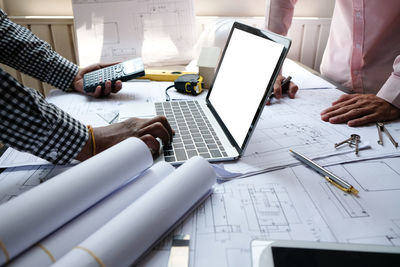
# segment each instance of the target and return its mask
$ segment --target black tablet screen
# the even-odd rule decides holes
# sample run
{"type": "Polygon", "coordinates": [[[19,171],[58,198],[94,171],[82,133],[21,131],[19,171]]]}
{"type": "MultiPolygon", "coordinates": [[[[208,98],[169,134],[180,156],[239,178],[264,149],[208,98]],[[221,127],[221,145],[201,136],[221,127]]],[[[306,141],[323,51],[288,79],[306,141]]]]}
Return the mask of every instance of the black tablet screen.
{"type": "Polygon", "coordinates": [[[367,252],[353,251],[346,251],[318,249],[298,248],[276,247],[272,247],[272,252],[274,264],[275,267],[331,267],[370,267],[375,266],[379,267],[386,266],[400,266],[400,254],[367,252]]]}

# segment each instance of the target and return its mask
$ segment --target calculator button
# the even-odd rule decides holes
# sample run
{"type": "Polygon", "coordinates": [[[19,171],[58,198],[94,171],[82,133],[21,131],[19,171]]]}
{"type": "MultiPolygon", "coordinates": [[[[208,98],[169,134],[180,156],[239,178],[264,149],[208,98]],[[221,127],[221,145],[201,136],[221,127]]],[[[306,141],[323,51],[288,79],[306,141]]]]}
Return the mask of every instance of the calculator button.
{"type": "Polygon", "coordinates": [[[118,65],[117,65],[115,69],[116,72],[121,72],[122,70],[122,66],[118,65]]]}

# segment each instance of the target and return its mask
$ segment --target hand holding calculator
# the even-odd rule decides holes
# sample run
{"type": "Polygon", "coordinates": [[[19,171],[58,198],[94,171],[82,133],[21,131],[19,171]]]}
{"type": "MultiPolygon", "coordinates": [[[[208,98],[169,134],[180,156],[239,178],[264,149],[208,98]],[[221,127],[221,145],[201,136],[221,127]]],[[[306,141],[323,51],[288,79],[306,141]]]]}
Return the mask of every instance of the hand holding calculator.
{"type": "Polygon", "coordinates": [[[109,80],[113,83],[118,80],[125,81],[138,77],[145,76],[144,66],[143,62],[141,58],[136,58],[121,63],[97,70],[84,74],[84,90],[86,93],[90,93],[94,92],[99,85],[104,89],[105,82],[109,80]]]}

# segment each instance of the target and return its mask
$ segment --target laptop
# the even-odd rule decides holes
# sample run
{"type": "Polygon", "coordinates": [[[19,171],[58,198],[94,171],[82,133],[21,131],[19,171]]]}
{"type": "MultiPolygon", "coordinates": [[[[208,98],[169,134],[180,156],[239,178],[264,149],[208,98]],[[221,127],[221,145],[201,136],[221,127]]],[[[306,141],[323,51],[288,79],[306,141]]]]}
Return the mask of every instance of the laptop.
{"type": "Polygon", "coordinates": [[[234,160],[238,159],[244,153],[264,107],[268,95],[272,92],[274,83],[292,42],[288,39],[273,33],[255,28],[235,21],[232,27],[216,71],[214,79],[205,100],[192,100],[170,101],[138,104],[130,112],[130,116],[141,117],[140,114],[155,115],[165,115],[176,133],[170,146],[163,146],[162,156],[164,160],[174,165],[180,165],[192,156],[199,155],[211,162],[234,160]],[[138,114],[134,113],[137,108],[138,114]]]}

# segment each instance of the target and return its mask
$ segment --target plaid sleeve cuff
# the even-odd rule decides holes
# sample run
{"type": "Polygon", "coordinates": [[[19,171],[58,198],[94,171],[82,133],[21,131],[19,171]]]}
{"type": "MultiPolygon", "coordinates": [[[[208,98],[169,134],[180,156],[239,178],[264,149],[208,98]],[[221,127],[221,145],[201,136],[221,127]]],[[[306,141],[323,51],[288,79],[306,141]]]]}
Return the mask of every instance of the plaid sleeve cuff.
{"type": "Polygon", "coordinates": [[[41,94],[33,89],[25,87],[9,74],[4,71],[0,68],[0,110],[0,142],[21,151],[24,151],[45,159],[55,164],[65,164],[71,162],[76,157],[88,140],[88,129],[81,123],[54,105],[47,102],[41,94]]]}
{"type": "Polygon", "coordinates": [[[76,120],[62,110],[58,110],[58,117],[57,121],[49,126],[42,137],[43,141],[41,146],[38,146],[36,150],[32,151],[34,154],[55,164],[66,164],[71,162],[78,154],[89,138],[88,130],[85,125],[76,120]]]}
{"type": "Polygon", "coordinates": [[[46,79],[48,83],[49,83],[62,90],[67,91],[73,90],[71,89],[71,85],[74,79],[78,72],[79,68],[77,65],[71,62],[63,57],[58,55],[54,60],[53,69],[52,67],[53,70],[48,72],[49,74],[48,78],[46,79]]]}

